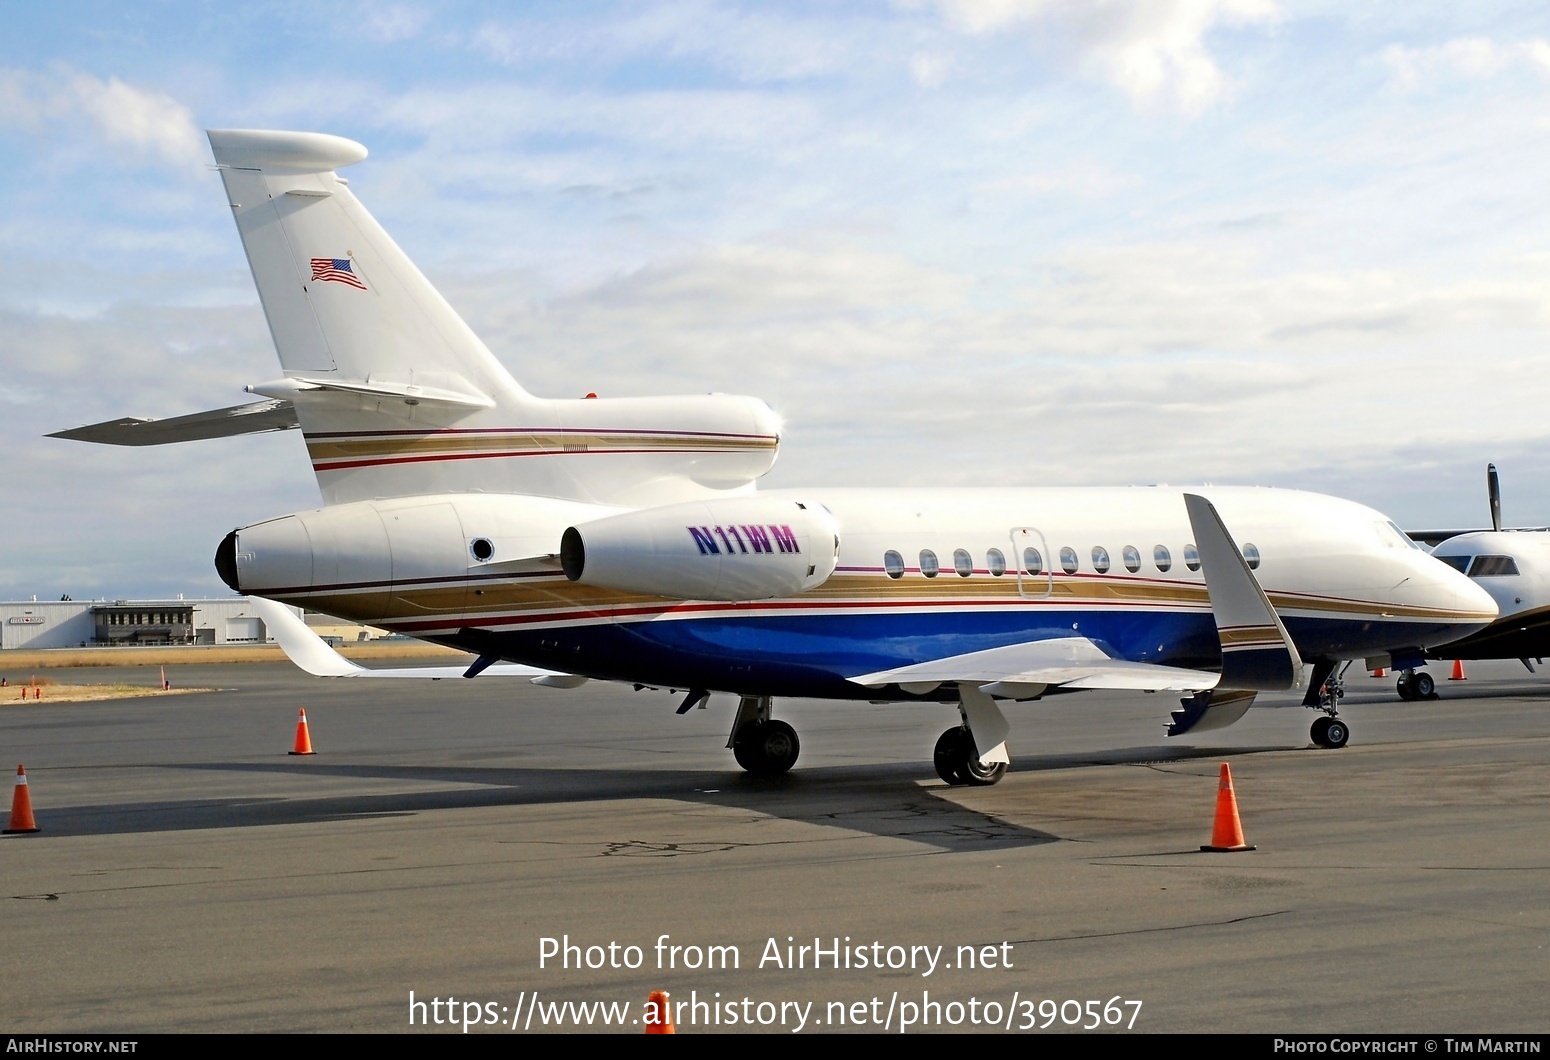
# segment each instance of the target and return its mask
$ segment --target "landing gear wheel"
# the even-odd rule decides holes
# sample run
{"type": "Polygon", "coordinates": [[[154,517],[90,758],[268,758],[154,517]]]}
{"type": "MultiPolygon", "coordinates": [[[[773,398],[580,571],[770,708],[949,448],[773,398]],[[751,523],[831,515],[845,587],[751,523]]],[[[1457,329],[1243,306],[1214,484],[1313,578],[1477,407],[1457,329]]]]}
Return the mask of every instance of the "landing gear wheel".
{"type": "Polygon", "coordinates": [[[799,755],[800,746],[797,734],[789,724],[775,719],[745,726],[734,741],[733,752],[738,764],[751,773],[760,776],[778,776],[788,771],[795,763],[799,755]]]}
{"type": "Polygon", "coordinates": [[[1317,719],[1313,722],[1310,731],[1310,737],[1317,746],[1324,747],[1330,746],[1328,742],[1328,732],[1335,719],[1325,716],[1317,719]]]}
{"type": "Polygon", "coordinates": [[[949,785],[958,785],[966,782],[958,774],[963,757],[960,747],[965,742],[966,732],[961,726],[956,726],[943,732],[936,743],[933,755],[933,765],[939,776],[949,785]]]}
{"type": "Polygon", "coordinates": [[[1345,746],[1349,738],[1349,730],[1345,723],[1337,718],[1328,718],[1329,725],[1325,726],[1323,746],[1330,749],[1338,749],[1345,746]]]}
{"type": "Polygon", "coordinates": [[[938,739],[933,756],[933,763],[939,776],[950,785],[965,785],[986,786],[995,784],[1005,775],[1007,763],[982,764],[970,732],[961,726],[946,730],[938,739]]]}
{"type": "Polygon", "coordinates": [[[1419,700],[1428,700],[1435,694],[1435,681],[1429,673],[1419,672],[1414,675],[1410,682],[1413,698],[1419,700]]]}
{"type": "Polygon", "coordinates": [[[1413,701],[1416,697],[1412,680],[1412,675],[1401,675],[1396,682],[1396,691],[1400,698],[1405,701],[1413,701]]]}

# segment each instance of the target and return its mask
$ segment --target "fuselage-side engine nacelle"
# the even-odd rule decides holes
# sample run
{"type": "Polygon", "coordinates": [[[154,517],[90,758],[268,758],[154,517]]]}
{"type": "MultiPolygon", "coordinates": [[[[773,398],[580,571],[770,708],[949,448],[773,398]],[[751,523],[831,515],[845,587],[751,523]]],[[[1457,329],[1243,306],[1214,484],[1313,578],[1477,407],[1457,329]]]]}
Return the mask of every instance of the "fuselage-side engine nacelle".
{"type": "Polygon", "coordinates": [[[790,596],[819,586],[834,572],[841,538],[835,517],[821,504],[787,497],[756,496],[658,507],[612,516],[567,528],[561,539],[561,564],[568,579],[583,584],[681,600],[750,601],[790,596]]]}

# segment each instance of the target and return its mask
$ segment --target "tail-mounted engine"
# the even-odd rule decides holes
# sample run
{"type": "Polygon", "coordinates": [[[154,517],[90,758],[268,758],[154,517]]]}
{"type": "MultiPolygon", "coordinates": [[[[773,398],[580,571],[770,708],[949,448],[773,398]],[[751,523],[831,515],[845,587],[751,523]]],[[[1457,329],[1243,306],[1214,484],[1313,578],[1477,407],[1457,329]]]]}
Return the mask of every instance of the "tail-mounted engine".
{"type": "Polygon", "coordinates": [[[573,582],[681,600],[751,601],[794,595],[821,585],[835,570],[840,544],[839,528],[831,512],[820,504],[786,497],[753,497],[686,503],[630,512],[567,528],[561,540],[561,565],[567,577],[573,582]]]}

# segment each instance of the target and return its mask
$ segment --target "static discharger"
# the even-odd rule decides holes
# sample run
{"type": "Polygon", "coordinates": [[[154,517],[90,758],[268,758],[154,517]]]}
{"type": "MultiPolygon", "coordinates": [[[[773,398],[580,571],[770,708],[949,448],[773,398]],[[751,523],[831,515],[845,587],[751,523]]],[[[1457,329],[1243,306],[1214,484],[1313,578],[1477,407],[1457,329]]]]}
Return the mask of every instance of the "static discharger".
{"type": "Polygon", "coordinates": [[[15,785],[9,826],[4,830],[4,834],[17,834],[34,833],[40,831],[35,821],[31,804],[28,782],[24,766],[19,764],[15,785]]]}
{"type": "Polygon", "coordinates": [[[667,991],[655,990],[649,993],[645,1017],[645,1033],[650,1034],[676,1034],[671,1010],[670,995],[667,991]]]}
{"type": "Polygon", "coordinates": [[[1218,792],[1211,845],[1202,845],[1201,850],[1211,852],[1230,852],[1256,850],[1255,846],[1246,843],[1240,820],[1229,765],[1225,762],[1220,765],[1218,792]]]}
{"type": "Polygon", "coordinates": [[[312,746],[305,710],[301,708],[298,713],[298,720],[293,749],[288,754],[293,755],[312,755],[316,753],[312,746]]]}

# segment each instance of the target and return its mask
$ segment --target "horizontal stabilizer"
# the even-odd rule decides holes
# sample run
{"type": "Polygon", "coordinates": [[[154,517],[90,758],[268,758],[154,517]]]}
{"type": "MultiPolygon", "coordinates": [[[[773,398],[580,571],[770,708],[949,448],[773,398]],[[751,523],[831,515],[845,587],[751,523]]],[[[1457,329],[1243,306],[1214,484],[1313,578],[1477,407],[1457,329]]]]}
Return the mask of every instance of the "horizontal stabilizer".
{"type": "MultiPolygon", "coordinates": [[[[374,669],[363,667],[346,659],[328,645],[285,605],[259,597],[249,597],[255,609],[290,661],[309,674],[321,677],[404,678],[439,680],[469,676],[470,666],[456,666],[374,669]]],[[[534,683],[555,687],[575,687],[576,675],[511,663],[486,665],[473,673],[499,676],[532,678],[534,683]]]]}
{"type": "Polygon", "coordinates": [[[1219,679],[1216,673],[1112,658],[1085,637],[1062,637],[1004,646],[851,677],[851,681],[872,688],[895,684],[930,685],[949,682],[972,683],[991,694],[1011,698],[1028,698],[1018,692],[1029,686],[1057,686],[1065,688],[1194,691],[1215,687],[1219,679]]]}
{"type": "Polygon", "coordinates": [[[1292,640],[1213,505],[1203,496],[1185,493],[1184,499],[1200,555],[1201,565],[1217,628],[1222,657],[1221,689],[1281,691],[1301,688],[1303,663],[1292,640]]]}
{"type": "Polygon", "coordinates": [[[299,423],[291,401],[273,399],[166,419],[127,417],[52,433],[48,437],[124,446],[147,446],[295,429],[299,423]]]}

